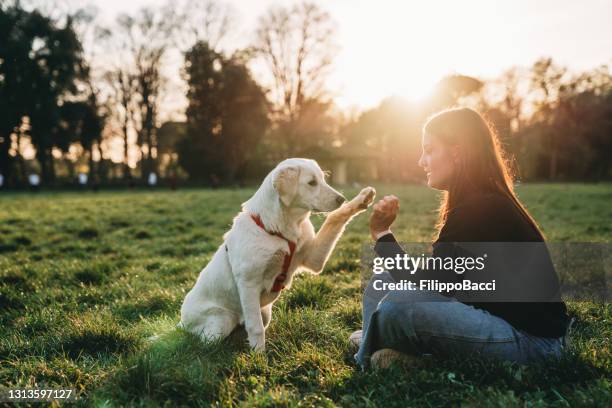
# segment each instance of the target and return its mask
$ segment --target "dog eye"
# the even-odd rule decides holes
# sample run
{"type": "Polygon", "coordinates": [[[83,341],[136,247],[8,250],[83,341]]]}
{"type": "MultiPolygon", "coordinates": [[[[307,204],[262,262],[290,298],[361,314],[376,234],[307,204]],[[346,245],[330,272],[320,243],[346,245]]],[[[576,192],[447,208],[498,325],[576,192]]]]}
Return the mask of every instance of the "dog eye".
{"type": "Polygon", "coordinates": [[[308,183],[309,185],[314,187],[315,186],[317,185],[317,181],[314,179],[312,180],[308,183]]]}

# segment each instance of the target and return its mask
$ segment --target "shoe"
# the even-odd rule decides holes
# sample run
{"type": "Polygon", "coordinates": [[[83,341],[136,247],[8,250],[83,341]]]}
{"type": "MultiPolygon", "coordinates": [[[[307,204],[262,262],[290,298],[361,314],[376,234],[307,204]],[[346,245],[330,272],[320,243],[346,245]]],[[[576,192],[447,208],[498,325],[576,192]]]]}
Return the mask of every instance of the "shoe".
{"type": "Polygon", "coordinates": [[[349,344],[351,348],[358,349],[360,346],[362,338],[363,331],[362,330],[358,330],[354,332],[349,336],[349,344]]]}
{"type": "Polygon", "coordinates": [[[403,363],[418,363],[418,357],[413,356],[402,353],[392,349],[380,349],[372,354],[370,361],[373,368],[378,369],[385,369],[390,367],[394,362],[403,363]]]}
{"type": "Polygon", "coordinates": [[[572,347],[572,336],[573,326],[575,322],[576,318],[572,318],[570,321],[565,334],[562,338],[562,345],[564,349],[568,349],[568,348],[572,347]]]}

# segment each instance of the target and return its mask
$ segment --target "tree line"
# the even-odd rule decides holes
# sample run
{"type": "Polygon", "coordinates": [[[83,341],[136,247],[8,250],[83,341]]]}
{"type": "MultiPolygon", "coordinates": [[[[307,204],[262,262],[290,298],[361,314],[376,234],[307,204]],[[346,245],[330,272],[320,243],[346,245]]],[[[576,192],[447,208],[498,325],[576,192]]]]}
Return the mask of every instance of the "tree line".
{"type": "Polygon", "coordinates": [[[498,78],[484,79],[455,74],[441,79],[425,102],[413,103],[391,96],[375,108],[351,115],[336,110],[325,82],[337,50],[335,22],[327,12],[315,4],[303,3],[288,7],[273,7],[260,17],[249,46],[229,52],[228,42],[236,28],[235,15],[229,7],[214,1],[181,0],[156,8],[144,8],[133,14],[121,14],[109,25],[100,24],[95,8],[61,7],[57,4],[17,1],[0,1],[0,125],[0,174],[3,185],[25,185],[29,174],[38,173],[45,184],[73,183],[78,173],[89,174],[89,183],[144,183],[152,173],[174,181],[183,179],[211,185],[243,183],[261,176],[276,162],[289,156],[304,155],[316,146],[338,155],[352,148],[375,153],[367,160],[375,160],[382,181],[419,181],[423,174],[416,164],[420,150],[421,126],[430,114],[453,105],[473,106],[486,114],[514,161],[520,180],[609,180],[612,176],[612,72],[607,65],[576,74],[544,57],[529,67],[512,67],[498,78]],[[185,94],[186,102],[172,119],[166,114],[172,95],[185,94]]]}

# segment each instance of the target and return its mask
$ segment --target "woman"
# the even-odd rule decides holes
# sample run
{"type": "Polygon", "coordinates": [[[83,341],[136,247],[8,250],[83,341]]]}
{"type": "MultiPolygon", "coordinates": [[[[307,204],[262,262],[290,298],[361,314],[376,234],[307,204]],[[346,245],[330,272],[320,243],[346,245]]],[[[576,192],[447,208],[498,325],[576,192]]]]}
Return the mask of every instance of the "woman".
{"type": "MultiPolygon", "coordinates": [[[[568,321],[566,308],[558,296],[551,302],[464,302],[436,291],[392,291],[376,289],[370,284],[363,295],[363,331],[354,332],[350,341],[360,347],[355,359],[363,368],[371,364],[385,368],[393,360],[427,353],[440,356],[469,355],[526,363],[560,355],[564,342],[568,321]]],[[[496,136],[478,112],[465,108],[445,110],[431,118],[423,128],[422,153],[419,164],[427,174],[429,187],[444,191],[444,198],[440,206],[437,238],[434,243],[433,257],[441,257],[453,252],[446,243],[468,242],[489,243],[528,242],[543,243],[543,236],[536,223],[515,195],[511,177],[496,136]]],[[[379,256],[390,257],[403,254],[390,229],[399,209],[399,200],[394,196],[387,196],[374,205],[370,223],[370,232],[376,242],[375,250],[379,256]]],[[[414,274],[402,275],[400,271],[375,275],[373,279],[393,282],[408,276],[412,281],[423,277],[424,271],[419,270],[414,274]]],[[[454,271],[435,271],[439,279],[444,273],[447,281],[458,278],[454,271]]],[[[558,282],[555,274],[553,281],[558,295],[558,282]]],[[[511,280],[515,275],[511,273],[505,276],[511,280]]],[[[519,289],[523,282],[518,282],[519,289]]]]}

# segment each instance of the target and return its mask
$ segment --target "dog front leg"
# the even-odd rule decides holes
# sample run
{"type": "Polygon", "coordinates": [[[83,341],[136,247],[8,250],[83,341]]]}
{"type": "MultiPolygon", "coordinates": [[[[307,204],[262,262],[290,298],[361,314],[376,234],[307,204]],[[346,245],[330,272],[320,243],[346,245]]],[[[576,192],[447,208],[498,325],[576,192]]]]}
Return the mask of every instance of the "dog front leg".
{"type": "Polygon", "coordinates": [[[271,303],[266,306],[262,308],[261,307],[262,321],[263,321],[264,329],[267,328],[271,320],[272,312],[272,303],[271,303]]]}
{"type": "Polygon", "coordinates": [[[247,334],[250,347],[256,351],[265,351],[265,332],[260,303],[261,288],[255,286],[247,282],[238,282],[238,287],[241,305],[247,334]]]}
{"type": "Polygon", "coordinates": [[[373,200],[376,192],[374,188],[370,187],[366,187],[353,199],[336,210],[330,213],[312,241],[305,246],[304,251],[307,255],[303,262],[303,266],[318,274],[322,271],[331,253],[335,247],[339,238],[342,234],[347,223],[356,215],[366,210],[373,200]]]}
{"type": "Polygon", "coordinates": [[[304,251],[307,255],[303,262],[303,266],[317,274],[322,271],[328,259],[344,229],[348,219],[343,217],[335,217],[330,214],[326,219],[314,238],[308,244],[304,246],[304,251]]]}

